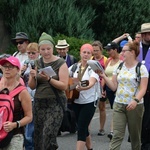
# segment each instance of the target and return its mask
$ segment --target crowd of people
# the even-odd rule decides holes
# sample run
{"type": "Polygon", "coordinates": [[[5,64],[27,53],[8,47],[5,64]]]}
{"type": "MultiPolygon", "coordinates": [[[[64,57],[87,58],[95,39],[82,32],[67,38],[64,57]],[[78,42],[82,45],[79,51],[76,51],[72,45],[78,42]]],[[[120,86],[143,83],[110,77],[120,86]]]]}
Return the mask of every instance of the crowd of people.
{"type": "Polygon", "coordinates": [[[67,108],[71,109],[75,114],[76,118],[76,127],[77,137],[76,150],[93,150],[92,139],[90,132],[90,125],[97,106],[99,111],[99,127],[98,136],[103,136],[107,133],[105,132],[106,112],[106,102],[108,99],[112,113],[110,128],[110,133],[107,135],[110,140],[109,150],[119,150],[125,134],[126,125],[128,128],[130,141],[132,150],[150,150],[150,104],[149,100],[150,86],[149,74],[150,72],[150,23],[145,23],[141,25],[141,30],[134,35],[136,36],[132,39],[129,33],[125,33],[109,42],[104,48],[102,44],[99,40],[81,45],[79,53],[81,57],[79,61],[72,55],[69,54],[69,45],[65,39],[59,40],[55,43],[51,35],[43,32],[39,38],[38,42],[32,42],[27,34],[19,31],[11,41],[16,46],[17,50],[12,56],[7,54],[1,55],[0,60],[1,79],[0,80],[0,94],[7,88],[10,93],[19,87],[26,87],[13,97],[14,104],[13,121],[2,122],[2,110],[0,107],[0,129],[7,133],[12,133],[12,137],[8,144],[2,147],[2,141],[0,141],[0,150],[54,150],[58,149],[57,136],[61,134],[60,128],[63,120],[64,112],[67,108]],[[77,82],[73,90],[79,96],[75,98],[72,103],[68,103],[65,91],[68,87],[69,78],[75,78],[77,82]],[[88,60],[96,60],[102,66],[103,70],[93,70],[88,64],[88,60]],[[103,55],[103,49],[108,53],[108,58],[103,55]],[[54,54],[54,49],[56,49],[57,55],[54,54]]]}

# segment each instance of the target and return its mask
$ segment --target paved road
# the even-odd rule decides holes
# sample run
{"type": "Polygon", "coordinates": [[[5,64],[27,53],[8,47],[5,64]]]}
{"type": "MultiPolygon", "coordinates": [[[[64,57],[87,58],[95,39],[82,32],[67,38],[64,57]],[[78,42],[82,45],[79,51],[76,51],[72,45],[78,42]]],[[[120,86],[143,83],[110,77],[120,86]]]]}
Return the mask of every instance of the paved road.
{"type": "MultiPolygon", "coordinates": [[[[112,109],[111,111],[108,103],[106,108],[107,116],[107,120],[105,126],[106,135],[102,136],[98,136],[97,134],[99,129],[99,114],[97,109],[96,112],[92,120],[91,125],[91,133],[93,146],[93,150],[109,150],[109,143],[110,141],[107,135],[110,131],[110,124],[112,113],[112,109]]],[[[75,150],[76,148],[76,134],[70,134],[67,132],[63,132],[61,136],[58,137],[58,141],[59,149],[57,150],[75,150]]],[[[127,130],[126,133],[126,134],[123,142],[121,148],[121,150],[131,150],[131,146],[129,142],[127,142],[128,134],[127,130]]]]}

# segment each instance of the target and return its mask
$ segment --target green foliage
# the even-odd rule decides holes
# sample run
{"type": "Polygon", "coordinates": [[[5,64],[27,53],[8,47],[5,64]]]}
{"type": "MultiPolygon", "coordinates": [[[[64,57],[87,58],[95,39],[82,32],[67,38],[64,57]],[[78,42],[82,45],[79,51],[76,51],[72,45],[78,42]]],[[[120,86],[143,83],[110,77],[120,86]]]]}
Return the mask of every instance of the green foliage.
{"type": "MultiPolygon", "coordinates": [[[[55,39],[60,39],[63,34],[67,40],[70,45],[70,53],[79,56],[78,51],[80,47],[86,40],[81,39],[88,39],[86,41],[99,40],[105,45],[112,40],[126,32],[130,33],[133,38],[134,34],[140,30],[141,24],[146,22],[150,22],[149,18],[150,12],[150,4],[149,0],[134,0],[130,1],[126,0],[121,0],[117,1],[113,0],[61,0],[63,1],[57,0],[4,0],[0,0],[0,13],[3,17],[7,28],[9,32],[11,37],[14,37],[16,32],[23,31],[27,33],[32,41],[37,41],[42,32],[46,32],[52,35],[55,39]]],[[[14,49],[10,47],[11,51],[14,49]]]]}
{"type": "Polygon", "coordinates": [[[71,37],[72,36],[80,38],[91,39],[93,39],[94,35],[94,34],[90,25],[94,19],[95,17],[95,11],[90,7],[80,9],[75,6],[75,0],[71,0],[71,1],[67,0],[59,1],[56,4],[56,1],[52,0],[53,1],[39,0],[30,0],[25,4],[20,6],[19,10],[17,14],[17,20],[16,18],[12,18],[11,29],[12,27],[12,32],[13,34],[19,31],[23,31],[29,34],[31,38],[33,41],[37,41],[42,32],[46,32],[52,35],[53,36],[57,35],[58,33],[66,35],[71,37]]]}
{"type": "Polygon", "coordinates": [[[97,7],[96,12],[98,13],[98,17],[96,19],[93,27],[95,27],[94,31],[98,33],[96,38],[102,41],[103,44],[106,44],[111,41],[115,38],[123,34],[124,33],[129,33],[133,38],[134,36],[134,34],[139,31],[142,23],[149,22],[150,8],[150,4],[149,0],[131,0],[133,1],[121,0],[117,1],[111,0],[103,0],[103,2],[97,7]]]}

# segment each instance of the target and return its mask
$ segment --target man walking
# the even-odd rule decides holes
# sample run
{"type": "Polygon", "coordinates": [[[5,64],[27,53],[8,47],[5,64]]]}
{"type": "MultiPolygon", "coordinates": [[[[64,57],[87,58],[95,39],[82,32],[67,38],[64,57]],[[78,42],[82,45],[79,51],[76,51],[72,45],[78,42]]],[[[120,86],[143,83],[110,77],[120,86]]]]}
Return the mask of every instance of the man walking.
{"type": "MultiPolygon", "coordinates": [[[[149,101],[150,93],[150,79],[149,77],[148,88],[147,86],[147,91],[144,97],[144,108],[145,108],[143,117],[142,130],[141,136],[142,144],[141,150],[150,150],[150,99],[149,101]]],[[[141,33],[142,41],[141,39],[140,45],[140,49],[139,60],[144,63],[145,63],[145,67],[146,66],[149,73],[150,75],[150,23],[145,23],[141,25],[141,31],[138,33],[141,33]]]]}

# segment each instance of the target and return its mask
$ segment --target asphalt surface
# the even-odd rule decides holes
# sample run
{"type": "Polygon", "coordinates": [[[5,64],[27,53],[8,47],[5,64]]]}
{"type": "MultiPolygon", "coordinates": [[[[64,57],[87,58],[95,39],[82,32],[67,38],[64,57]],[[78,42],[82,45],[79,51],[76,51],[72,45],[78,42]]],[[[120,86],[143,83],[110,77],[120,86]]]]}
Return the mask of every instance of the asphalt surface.
{"type": "MultiPolygon", "coordinates": [[[[112,111],[109,106],[109,104],[107,104],[106,107],[106,117],[105,130],[106,134],[103,136],[99,136],[97,135],[99,128],[99,115],[98,108],[96,111],[91,123],[91,133],[93,148],[93,150],[109,150],[109,145],[110,141],[107,135],[110,131],[110,124],[112,116],[112,111]]],[[[58,150],[76,150],[76,132],[75,134],[71,134],[67,132],[62,132],[61,136],[58,136],[57,140],[58,142],[59,147],[58,150]]],[[[126,129],[126,133],[123,141],[121,146],[121,150],[131,150],[131,145],[128,141],[127,143],[128,136],[128,132],[126,129]]],[[[84,149],[86,150],[86,148],[84,149]]]]}

